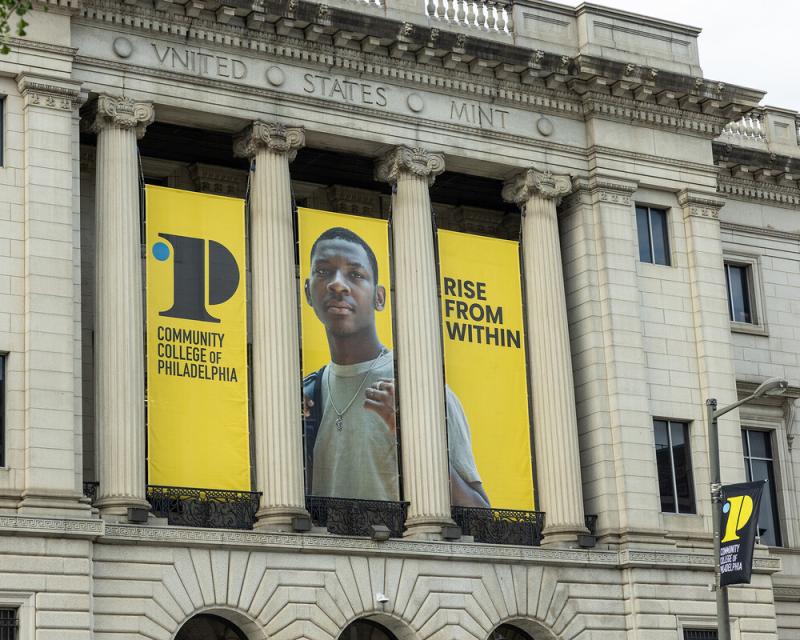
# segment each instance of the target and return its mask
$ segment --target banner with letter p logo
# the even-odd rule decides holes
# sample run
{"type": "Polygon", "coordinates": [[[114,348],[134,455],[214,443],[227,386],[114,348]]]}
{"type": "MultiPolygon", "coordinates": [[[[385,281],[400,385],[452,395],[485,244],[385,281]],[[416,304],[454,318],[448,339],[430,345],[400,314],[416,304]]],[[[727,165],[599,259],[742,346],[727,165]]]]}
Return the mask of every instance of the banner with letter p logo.
{"type": "Polygon", "coordinates": [[[752,570],[752,560],[757,528],[757,522],[764,481],[726,485],[721,488],[720,521],[720,582],[722,586],[734,584],[749,584],[752,570]]]}

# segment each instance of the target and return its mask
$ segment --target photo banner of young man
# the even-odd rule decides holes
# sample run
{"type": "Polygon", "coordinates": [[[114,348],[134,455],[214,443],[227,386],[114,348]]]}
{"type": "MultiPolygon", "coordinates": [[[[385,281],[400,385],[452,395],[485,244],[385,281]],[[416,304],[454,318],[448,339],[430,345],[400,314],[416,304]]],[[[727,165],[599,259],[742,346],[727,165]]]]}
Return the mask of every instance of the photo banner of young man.
{"type": "Polygon", "coordinates": [[[496,509],[534,510],[534,499],[526,352],[518,242],[441,230],[438,234],[441,298],[451,474],[451,497],[455,506],[489,506],[496,509]],[[474,500],[474,493],[463,493],[453,481],[453,467],[465,467],[465,453],[454,446],[453,439],[459,433],[470,439],[475,468],[471,475],[464,473],[468,485],[486,496],[488,505],[481,505],[474,500]],[[453,422],[464,424],[459,430],[454,429],[453,422]]]}
{"type": "Polygon", "coordinates": [[[388,223],[384,220],[299,208],[298,213],[299,255],[302,305],[301,329],[306,490],[310,495],[342,498],[399,501],[400,495],[392,325],[388,223]]]}
{"type": "Polygon", "coordinates": [[[146,248],[147,388],[148,412],[148,484],[157,485],[249,491],[251,486],[248,410],[247,338],[245,270],[245,204],[243,200],[147,185],[146,190],[146,248]]]}

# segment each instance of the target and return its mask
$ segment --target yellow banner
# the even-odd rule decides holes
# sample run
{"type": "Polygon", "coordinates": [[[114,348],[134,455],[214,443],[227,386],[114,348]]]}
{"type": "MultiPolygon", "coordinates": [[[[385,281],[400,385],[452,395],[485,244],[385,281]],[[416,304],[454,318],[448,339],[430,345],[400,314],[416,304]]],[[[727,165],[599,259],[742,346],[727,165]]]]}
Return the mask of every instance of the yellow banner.
{"type": "MultiPolygon", "coordinates": [[[[528,391],[518,243],[443,230],[438,232],[444,352],[447,386],[460,401],[471,435],[472,451],[483,488],[492,508],[534,510],[534,503],[528,391]]],[[[454,449],[450,444],[451,468],[454,463],[454,449]]],[[[453,503],[458,504],[458,492],[453,490],[453,503]]],[[[452,415],[450,397],[448,393],[448,413],[452,415]]],[[[454,434],[451,426],[449,430],[451,441],[454,434]]]]}
{"type": "Polygon", "coordinates": [[[148,484],[248,491],[251,487],[248,423],[248,393],[246,312],[244,200],[147,185],[146,260],[148,447],[148,484]]]}
{"type": "Polygon", "coordinates": [[[395,501],[400,499],[394,364],[391,315],[388,223],[382,220],[300,208],[298,215],[300,274],[302,286],[302,339],[305,464],[307,493],[317,496],[395,501]]]}

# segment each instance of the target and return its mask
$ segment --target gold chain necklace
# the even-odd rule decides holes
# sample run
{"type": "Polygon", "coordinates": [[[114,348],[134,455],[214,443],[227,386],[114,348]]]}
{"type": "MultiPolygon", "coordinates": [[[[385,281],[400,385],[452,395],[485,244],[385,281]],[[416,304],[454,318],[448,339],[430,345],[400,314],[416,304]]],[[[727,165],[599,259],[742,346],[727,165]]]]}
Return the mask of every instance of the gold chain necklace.
{"type": "Polygon", "coordinates": [[[374,368],[378,361],[387,351],[385,348],[381,348],[380,352],[372,362],[369,368],[365,374],[358,388],[353,396],[342,411],[339,411],[334,402],[331,387],[330,380],[332,373],[332,369],[328,369],[327,382],[328,399],[337,416],[335,422],[336,427],[338,431],[342,431],[344,427],[344,415],[349,409],[357,398],[365,383],[369,375],[374,368]]]}

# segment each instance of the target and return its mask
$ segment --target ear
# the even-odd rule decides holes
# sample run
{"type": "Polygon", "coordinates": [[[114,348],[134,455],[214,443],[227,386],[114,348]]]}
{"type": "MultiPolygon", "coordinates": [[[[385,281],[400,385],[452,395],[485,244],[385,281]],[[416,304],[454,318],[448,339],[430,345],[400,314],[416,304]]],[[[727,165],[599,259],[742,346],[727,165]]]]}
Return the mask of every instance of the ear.
{"type": "Polygon", "coordinates": [[[311,299],[310,286],[309,279],[306,279],[304,285],[304,290],[305,296],[307,303],[311,306],[313,306],[311,299]]]}
{"type": "Polygon", "coordinates": [[[381,311],[385,308],[386,296],[386,291],[384,285],[378,285],[376,289],[375,296],[375,308],[377,311],[381,311]]]}

